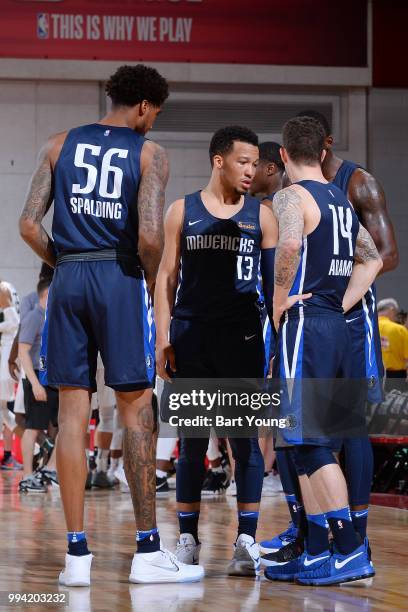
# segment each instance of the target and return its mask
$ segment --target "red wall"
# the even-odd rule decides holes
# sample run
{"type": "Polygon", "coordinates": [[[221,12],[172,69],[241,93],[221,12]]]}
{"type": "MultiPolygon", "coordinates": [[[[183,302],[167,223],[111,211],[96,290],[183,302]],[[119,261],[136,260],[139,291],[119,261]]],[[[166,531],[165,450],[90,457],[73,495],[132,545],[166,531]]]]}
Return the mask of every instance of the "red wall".
{"type": "Polygon", "coordinates": [[[408,87],[408,34],[407,30],[408,22],[408,1],[402,0],[374,0],[373,5],[373,85],[379,87],[408,87]]]}

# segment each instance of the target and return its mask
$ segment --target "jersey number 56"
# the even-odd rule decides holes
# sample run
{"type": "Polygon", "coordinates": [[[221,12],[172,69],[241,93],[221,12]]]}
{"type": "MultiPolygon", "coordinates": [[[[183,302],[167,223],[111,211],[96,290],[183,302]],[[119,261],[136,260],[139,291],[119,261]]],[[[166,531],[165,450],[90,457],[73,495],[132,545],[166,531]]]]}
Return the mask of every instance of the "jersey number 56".
{"type": "MultiPolygon", "coordinates": [[[[104,198],[108,198],[117,199],[121,197],[123,174],[122,168],[111,164],[112,157],[116,155],[120,158],[127,158],[128,154],[128,150],[116,148],[111,148],[107,150],[102,159],[98,194],[104,198]],[[113,174],[113,185],[112,190],[108,191],[109,174],[113,174]]],[[[98,178],[98,171],[97,166],[84,161],[85,152],[88,151],[91,156],[99,157],[101,150],[101,146],[81,143],[77,143],[74,161],[75,166],[79,168],[84,168],[87,172],[87,177],[85,186],[81,187],[79,183],[72,184],[72,193],[88,194],[94,191],[98,178]]]]}

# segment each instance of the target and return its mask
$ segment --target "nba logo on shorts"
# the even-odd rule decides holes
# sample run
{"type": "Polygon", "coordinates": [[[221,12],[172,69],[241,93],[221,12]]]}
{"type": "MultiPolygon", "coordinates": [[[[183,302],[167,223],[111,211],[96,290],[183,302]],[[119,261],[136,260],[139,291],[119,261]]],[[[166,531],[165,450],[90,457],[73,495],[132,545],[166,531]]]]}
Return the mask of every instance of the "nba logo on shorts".
{"type": "Polygon", "coordinates": [[[39,365],[39,371],[44,372],[45,372],[47,368],[46,367],[46,357],[44,356],[40,356],[39,365]]]}
{"type": "Polygon", "coordinates": [[[38,38],[43,39],[47,39],[49,36],[49,17],[48,13],[40,13],[38,14],[37,15],[37,34],[38,38]]]}

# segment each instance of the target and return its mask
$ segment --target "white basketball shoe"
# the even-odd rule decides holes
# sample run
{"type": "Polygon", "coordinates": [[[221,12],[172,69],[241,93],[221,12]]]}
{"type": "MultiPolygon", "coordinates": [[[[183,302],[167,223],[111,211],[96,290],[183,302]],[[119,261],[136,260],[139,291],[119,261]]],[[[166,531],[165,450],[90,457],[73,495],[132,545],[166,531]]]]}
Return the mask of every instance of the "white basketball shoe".
{"type": "Polygon", "coordinates": [[[135,553],[133,559],[129,581],[133,583],[168,583],[195,582],[201,580],[204,575],[204,568],[199,565],[188,565],[178,560],[176,556],[169,551],[162,548],[161,550],[151,553],[135,553]]]}
{"type": "Polygon", "coordinates": [[[90,572],[93,555],[91,554],[80,556],[69,555],[68,552],[65,556],[65,566],[64,570],[60,572],[59,579],[59,584],[69,587],[83,587],[90,586],[90,572]]]}
{"type": "Polygon", "coordinates": [[[234,546],[234,555],[228,567],[228,575],[233,576],[255,576],[259,575],[261,566],[260,561],[260,553],[258,544],[255,541],[253,537],[246,534],[240,534],[234,546]]]}
{"type": "Polygon", "coordinates": [[[201,546],[201,544],[197,544],[193,535],[189,533],[180,534],[180,537],[176,547],[175,555],[179,561],[188,565],[198,565],[199,561],[199,557],[201,546]]]}

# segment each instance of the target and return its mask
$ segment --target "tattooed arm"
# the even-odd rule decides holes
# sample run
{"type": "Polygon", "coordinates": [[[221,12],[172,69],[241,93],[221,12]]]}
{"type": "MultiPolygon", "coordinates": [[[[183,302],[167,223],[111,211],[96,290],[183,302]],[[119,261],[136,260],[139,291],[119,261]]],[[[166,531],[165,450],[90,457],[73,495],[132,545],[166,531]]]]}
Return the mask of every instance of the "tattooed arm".
{"type": "Polygon", "coordinates": [[[278,328],[281,315],[300,299],[311,296],[294,296],[288,297],[291,288],[299,265],[304,226],[304,218],[299,191],[293,186],[280,190],[273,198],[273,211],[278,223],[279,236],[275,254],[273,316],[276,330],[278,328]]]}
{"type": "Polygon", "coordinates": [[[23,239],[42,260],[52,267],[54,267],[56,262],[56,255],[53,243],[42,225],[42,220],[50,207],[54,197],[54,186],[51,153],[54,143],[53,139],[50,139],[43,147],[40,152],[36,169],[31,179],[24,207],[20,217],[19,224],[20,234],[23,239]]]}
{"type": "Polygon", "coordinates": [[[380,271],[383,264],[374,242],[367,230],[360,224],[354,255],[355,262],[348,286],[343,299],[343,309],[345,313],[356,304],[366,293],[380,271]]]}
{"type": "Polygon", "coordinates": [[[145,274],[149,291],[153,294],[156,277],[159,266],[163,248],[163,218],[164,198],[169,172],[168,159],[165,150],[155,143],[148,141],[143,146],[141,157],[141,165],[142,175],[139,190],[138,199],[139,233],[138,247],[139,255],[145,274]]]}

